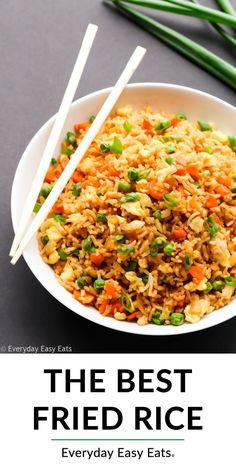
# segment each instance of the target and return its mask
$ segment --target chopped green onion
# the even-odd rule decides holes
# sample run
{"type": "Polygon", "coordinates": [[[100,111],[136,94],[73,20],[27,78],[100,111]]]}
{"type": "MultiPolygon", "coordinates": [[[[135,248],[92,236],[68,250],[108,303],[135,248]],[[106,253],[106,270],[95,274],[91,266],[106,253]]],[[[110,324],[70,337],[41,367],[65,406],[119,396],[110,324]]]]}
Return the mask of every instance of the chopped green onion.
{"type": "Polygon", "coordinates": [[[206,121],[198,120],[198,124],[201,131],[212,131],[212,127],[210,123],[206,121]]]}
{"type": "Polygon", "coordinates": [[[79,249],[75,249],[72,251],[72,255],[78,257],[80,254],[80,250],[79,249]]]}
{"type": "Polygon", "coordinates": [[[91,115],[89,118],[89,122],[92,123],[93,123],[94,119],[95,121],[96,116],[95,115],[91,115]]]}
{"type": "Polygon", "coordinates": [[[75,184],[72,191],[72,195],[77,196],[79,196],[81,192],[82,188],[82,184],[83,183],[79,182],[75,184]]]}
{"type": "Polygon", "coordinates": [[[157,311],[155,311],[152,316],[152,322],[156,325],[162,325],[166,322],[165,321],[164,319],[161,319],[161,313],[157,311]]]}
{"type": "Polygon", "coordinates": [[[117,250],[118,253],[123,255],[127,255],[134,252],[134,247],[135,246],[131,245],[124,244],[120,246],[117,250]]]}
{"type": "Polygon", "coordinates": [[[143,283],[146,284],[148,283],[149,279],[149,275],[145,273],[143,273],[141,277],[143,283]]]}
{"type": "Polygon", "coordinates": [[[170,156],[166,157],[165,156],[165,161],[170,165],[172,165],[174,163],[174,159],[170,156]]]}
{"type": "Polygon", "coordinates": [[[176,149],[175,145],[171,142],[172,141],[168,142],[164,144],[164,148],[165,152],[169,154],[171,153],[175,153],[176,149]]]}
{"type": "Polygon", "coordinates": [[[130,271],[135,272],[137,270],[138,264],[136,261],[130,261],[125,268],[125,269],[128,273],[130,271]]]}
{"type": "Polygon", "coordinates": [[[57,164],[58,160],[57,162],[57,159],[53,158],[51,160],[51,165],[53,165],[57,164]]]}
{"type": "Polygon", "coordinates": [[[83,247],[84,251],[91,253],[96,251],[96,249],[94,245],[93,244],[91,236],[90,235],[85,239],[84,239],[83,243],[83,247]]]}
{"type": "Polygon", "coordinates": [[[38,213],[42,205],[39,203],[35,203],[33,210],[34,213],[38,213]]]}
{"type": "Polygon", "coordinates": [[[167,129],[171,126],[171,123],[169,119],[164,118],[164,119],[159,120],[156,125],[154,129],[155,129],[156,132],[161,132],[167,129]]]}
{"type": "Polygon", "coordinates": [[[172,325],[177,326],[182,325],[184,322],[184,315],[181,313],[173,312],[170,317],[170,321],[172,325]]]}
{"type": "Polygon", "coordinates": [[[40,195],[44,197],[46,199],[51,191],[52,190],[52,186],[49,186],[45,184],[44,183],[40,191],[40,195]]]}
{"type": "Polygon", "coordinates": [[[172,195],[168,194],[164,194],[163,196],[163,200],[167,206],[173,208],[177,207],[177,202],[176,200],[172,195]]]}
{"type": "Polygon", "coordinates": [[[97,291],[95,292],[100,292],[104,289],[105,283],[106,282],[102,279],[99,278],[95,280],[93,284],[93,288],[97,291]]]}
{"type": "Polygon", "coordinates": [[[43,235],[41,238],[41,240],[44,247],[49,241],[49,239],[48,235],[43,235]]]}
{"type": "Polygon", "coordinates": [[[97,216],[97,220],[98,222],[107,223],[107,217],[105,213],[98,213],[97,216]]]}
{"type": "Polygon", "coordinates": [[[127,294],[122,294],[120,297],[121,302],[125,310],[129,312],[132,312],[134,308],[133,303],[129,295],[127,294]]]}
{"type": "Polygon", "coordinates": [[[124,130],[128,133],[131,131],[132,127],[132,126],[128,120],[124,120],[126,121],[123,123],[123,126],[124,130]]]}
{"type": "Polygon", "coordinates": [[[100,196],[98,197],[103,196],[103,193],[101,189],[98,189],[97,194],[97,196],[100,196]]]}
{"type": "Polygon", "coordinates": [[[66,219],[66,218],[57,212],[54,212],[53,217],[55,220],[57,222],[61,224],[65,224],[67,220],[66,219]]]}
{"type": "Polygon", "coordinates": [[[160,222],[162,219],[162,215],[161,210],[157,210],[153,213],[153,217],[159,220],[160,222]]]}
{"type": "Polygon", "coordinates": [[[170,136],[169,134],[164,134],[163,137],[162,137],[165,142],[170,142],[171,141],[170,136]]]}
{"type": "Polygon", "coordinates": [[[215,280],[212,284],[212,286],[215,291],[219,291],[221,292],[224,287],[224,282],[221,280],[215,280]]]}
{"type": "Polygon", "coordinates": [[[220,228],[219,224],[216,222],[213,216],[209,216],[205,221],[206,226],[209,232],[211,238],[214,238],[219,230],[220,228]]]}
{"type": "Polygon", "coordinates": [[[193,184],[198,188],[202,187],[201,186],[200,182],[199,181],[195,181],[193,184]]]}
{"type": "Polygon", "coordinates": [[[77,146],[77,141],[76,136],[75,134],[71,132],[67,132],[66,141],[67,144],[70,145],[75,146],[73,147],[77,146]]]}
{"type": "Polygon", "coordinates": [[[58,252],[59,255],[61,260],[65,261],[67,260],[67,256],[68,256],[64,249],[60,249],[58,252]]]}
{"type": "Polygon", "coordinates": [[[192,260],[189,254],[185,254],[184,259],[184,268],[187,272],[191,267],[192,263],[192,260]]]}
{"type": "Polygon", "coordinates": [[[173,137],[177,144],[178,143],[182,141],[182,138],[181,137],[177,135],[173,135],[173,137]]]}
{"type": "Polygon", "coordinates": [[[131,190],[131,186],[128,182],[124,181],[119,181],[118,186],[118,190],[124,193],[129,192],[131,190]]]}
{"type": "Polygon", "coordinates": [[[230,276],[226,277],[224,280],[226,285],[229,286],[236,287],[236,279],[234,277],[230,276]]]}
{"type": "Polygon", "coordinates": [[[114,240],[115,238],[115,242],[121,242],[125,240],[125,236],[122,234],[116,234],[114,240]]]}
{"type": "Polygon", "coordinates": [[[209,170],[205,170],[204,172],[203,170],[202,176],[207,177],[211,176],[211,172],[209,170]]]}
{"type": "Polygon", "coordinates": [[[137,169],[135,168],[129,168],[128,171],[128,178],[133,181],[135,181],[139,180],[139,173],[137,169]]]}
{"type": "Polygon", "coordinates": [[[158,243],[155,241],[154,241],[150,244],[149,251],[151,256],[154,257],[158,255],[159,247],[158,243]]]}
{"type": "Polygon", "coordinates": [[[102,152],[109,152],[110,150],[110,145],[106,143],[101,143],[100,148],[102,152]]]}
{"type": "Polygon", "coordinates": [[[111,146],[110,145],[110,150],[117,154],[122,154],[123,148],[122,143],[118,137],[116,135],[113,140],[113,142],[111,146]]]}
{"type": "Polygon", "coordinates": [[[204,146],[205,153],[206,151],[208,154],[212,154],[213,153],[213,149],[211,145],[207,144],[204,146]]]}
{"type": "Polygon", "coordinates": [[[140,200],[140,194],[137,192],[132,192],[127,195],[121,198],[121,202],[124,203],[131,202],[135,202],[140,200]]]}
{"type": "Polygon", "coordinates": [[[209,282],[207,282],[206,285],[206,289],[203,290],[203,292],[204,294],[208,294],[213,288],[212,284],[209,282]]]}
{"type": "Polygon", "coordinates": [[[171,256],[173,252],[174,248],[173,244],[169,243],[167,243],[164,247],[164,249],[163,250],[165,255],[167,256],[171,256]]]}
{"type": "Polygon", "coordinates": [[[179,120],[187,120],[187,115],[184,113],[177,113],[176,116],[179,120]]]}
{"type": "Polygon", "coordinates": [[[139,172],[139,179],[137,180],[146,179],[148,177],[151,171],[152,170],[147,170],[149,169],[145,170],[139,172]]]}
{"type": "Polygon", "coordinates": [[[64,155],[71,156],[74,152],[74,150],[67,148],[65,148],[65,147],[61,149],[61,154],[64,155]]]}
{"type": "Polygon", "coordinates": [[[231,148],[235,153],[236,151],[236,136],[229,136],[228,139],[229,144],[231,148]]]}

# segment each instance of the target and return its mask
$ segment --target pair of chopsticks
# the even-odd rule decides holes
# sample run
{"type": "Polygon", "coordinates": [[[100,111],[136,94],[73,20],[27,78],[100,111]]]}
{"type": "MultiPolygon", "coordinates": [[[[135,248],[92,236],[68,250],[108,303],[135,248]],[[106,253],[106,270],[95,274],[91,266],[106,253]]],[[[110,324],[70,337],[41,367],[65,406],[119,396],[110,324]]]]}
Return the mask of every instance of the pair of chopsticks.
{"type": "Polygon", "coordinates": [[[89,24],[87,29],[73,70],[57,115],[54,122],[51,132],[29,192],[23,210],[16,232],[10,252],[10,256],[12,256],[11,262],[14,266],[26,247],[52,208],[81,160],[99,131],[128,82],[141,61],[146,51],[143,47],[137,46],[130,58],[123,71],[98,113],[95,119],[82,140],[79,146],[73,155],[37,214],[29,226],[30,218],[47,170],[59,140],[67,115],[84,68],[93,42],[98,28],[96,25],[89,24]]]}

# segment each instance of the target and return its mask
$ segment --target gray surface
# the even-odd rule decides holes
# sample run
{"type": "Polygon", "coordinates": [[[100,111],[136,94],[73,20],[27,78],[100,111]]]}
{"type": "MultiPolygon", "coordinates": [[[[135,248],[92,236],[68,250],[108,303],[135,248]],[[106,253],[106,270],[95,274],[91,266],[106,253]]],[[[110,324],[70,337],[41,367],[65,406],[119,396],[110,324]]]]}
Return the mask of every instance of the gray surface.
{"type": "MultiPolygon", "coordinates": [[[[112,85],[121,71],[124,64],[137,43],[149,49],[142,64],[131,81],[153,81],[172,82],[197,88],[215,95],[236,106],[236,96],[233,90],[201,70],[136,26],[99,0],[9,0],[1,3],[0,30],[0,89],[1,96],[0,119],[1,147],[1,252],[0,345],[71,345],[74,352],[149,352],[236,352],[236,319],[206,331],[178,337],[163,338],[139,337],[108,330],[81,318],[64,308],[46,292],[33,276],[22,259],[14,268],[9,265],[7,253],[13,236],[10,218],[10,190],[15,169],[24,149],[36,131],[57,109],[73,65],[83,35],[88,22],[98,23],[100,29],[77,95],[81,96],[94,90],[112,85]]],[[[197,20],[164,15],[166,23],[176,27],[235,65],[235,52],[207,25],[197,20]]],[[[210,0],[204,4],[214,6],[214,1],[210,0]]],[[[231,2],[236,6],[235,0],[231,2]]]]}

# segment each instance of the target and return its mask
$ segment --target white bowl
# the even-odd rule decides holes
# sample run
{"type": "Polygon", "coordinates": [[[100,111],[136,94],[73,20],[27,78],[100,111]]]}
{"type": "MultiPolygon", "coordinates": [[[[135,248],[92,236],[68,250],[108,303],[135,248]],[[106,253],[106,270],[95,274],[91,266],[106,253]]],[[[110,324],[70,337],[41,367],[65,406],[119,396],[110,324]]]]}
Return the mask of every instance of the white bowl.
{"type": "MultiPolygon", "coordinates": [[[[175,113],[183,111],[194,121],[199,119],[214,121],[217,128],[228,134],[235,133],[236,109],[218,98],[194,89],[170,84],[142,83],[128,85],[116,105],[130,104],[135,108],[141,108],[146,104],[150,104],[154,110],[161,110],[175,113]]],[[[119,321],[109,317],[103,317],[98,311],[91,307],[85,307],[74,299],[72,295],[61,286],[55,277],[52,269],[44,263],[39,254],[36,239],[33,239],[24,252],[24,258],[32,272],[42,285],[59,301],[69,309],[86,318],[101,325],[120,331],[145,335],[173,335],[197,331],[210,327],[230,319],[236,315],[235,303],[232,303],[206,316],[196,324],[184,324],[180,327],[170,326],[157,326],[153,324],[141,327],[136,324],[119,321]]],[[[12,187],[11,207],[13,227],[16,228],[26,195],[48,137],[55,116],[44,124],[32,139],[24,152],[17,168],[12,187]]],[[[72,104],[61,138],[72,128],[76,122],[85,120],[91,115],[96,114],[111,89],[105,89],[93,93],[82,98],[72,104]]]]}

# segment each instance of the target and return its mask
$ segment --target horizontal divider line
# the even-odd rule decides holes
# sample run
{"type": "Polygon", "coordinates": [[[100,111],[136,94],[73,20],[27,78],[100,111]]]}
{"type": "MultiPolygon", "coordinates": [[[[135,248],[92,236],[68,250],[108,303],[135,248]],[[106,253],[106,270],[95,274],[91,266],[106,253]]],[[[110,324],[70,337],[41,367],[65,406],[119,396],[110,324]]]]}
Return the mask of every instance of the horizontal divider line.
{"type": "Polygon", "coordinates": [[[145,439],[139,438],[52,438],[51,441],[184,441],[185,439],[178,438],[176,439],[168,439],[160,438],[162,439],[152,438],[143,438],[145,439]]]}

